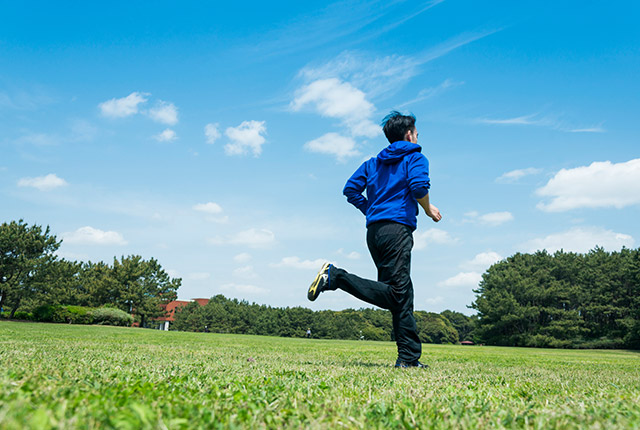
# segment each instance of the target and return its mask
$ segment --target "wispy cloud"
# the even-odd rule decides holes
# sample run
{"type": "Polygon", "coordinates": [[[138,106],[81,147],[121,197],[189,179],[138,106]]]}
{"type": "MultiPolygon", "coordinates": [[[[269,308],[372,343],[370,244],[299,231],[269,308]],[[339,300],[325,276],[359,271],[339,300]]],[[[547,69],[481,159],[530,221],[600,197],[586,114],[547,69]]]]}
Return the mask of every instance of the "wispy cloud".
{"type": "Polygon", "coordinates": [[[244,264],[252,260],[252,256],[248,253],[242,253],[235,255],[233,258],[234,262],[241,264],[244,264]]]}
{"type": "Polygon", "coordinates": [[[216,245],[232,244],[233,245],[242,245],[251,248],[268,248],[275,244],[276,242],[275,234],[271,231],[267,229],[262,229],[250,228],[252,229],[245,230],[224,238],[217,237],[209,239],[209,243],[216,245]]]}
{"type": "Polygon", "coordinates": [[[187,279],[195,281],[204,281],[210,279],[211,275],[209,272],[192,272],[187,275],[187,279]]]}
{"type": "Polygon", "coordinates": [[[531,114],[513,117],[499,118],[488,118],[484,117],[475,119],[474,122],[480,124],[506,126],[532,126],[545,127],[563,132],[580,133],[603,133],[606,131],[601,125],[592,127],[576,127],[570,124],[570,122],[558,115],[543,115],[538,113],[531,114]]]}
{"type": "Polygon", "coordinates": [[[522,116],[507,118],[498,119],[482,118],[476,120],[476,122],[484,124],[507,125],[532,125],[549,126],[554,125],[554,121],[553,121],[548,118],[541,118],[536,114],[531,114],[522,116]]]}
{"type": "Polygon", "coordinates": [[[476,211],[472,211],[465,214],[465,221],[483,224],[493,226],[497,226],[513,220],[514,218],[510,212],[506,211],[496,212],[481,214],[476,211]]]}
{"type": "Polygon", "coordinates": [[[264,294],[268,293],[271,290],[260,287],[254,286],[256,285],[244,284],[229,283],[221,286],[220,289],[225,292],[232,294],[238,294],[242,295],[247,294],[249,295],[264,294]]]}
{"type": "Polygon", "coordinates": [[[0,109],[24,110],[34,110],[49,104],[54,103],[54,98],[43,88],[21,89],[16,89],[0,91],[0,109]]]}
{"type": "Polygon", "coordinates": [[[248,266],[244,266],[234,269],[232,274],[236,277],[244,279],[255,279],[259,277],[255,272],[255,271],[252,265],[246,265],[248,266]]]}
{"type": "Polygon", "coordinates": [[[197,211],[202,212],[209,214],[219,214],[223,212],[223,211],[222,207],[218,204],[214,202],[206,202],[208,203],[204,203],[193,205],[193,209],[197,211]]]}
{"type": "Polygon", "coordinates": [[[464,84],[464,82],[456,82],[450,79],[447,79],[437,86],[430,88],[426,88],[420,91],[416,97],[397,106],[398,109],[401,109],[413,104],[435,97],[450,89],[464,84]]]}
{"type": "Polygon", "coordinates": [[[323,263],[330,260],[319,258],[321,259],[309,260],[303,260],[299,257],[295,256],[291,256],[289,257],[285,257],[278,263],[274,263],[270,265],[273,267],[279,267],[299,269],[308,270],[319,270],[322,266],[323,263]]]}
{"type": "Polygon", "coordinates": [[[519,169],[513,170],[505,173],[496,179],[496,182],[503,183],[508,183],[515,182],[520,179],[526,176],[535,175],[541,173],[543,169],[536,168],[532,168],[519,169]]]}
{"type": "Polygon", "coordinates": [[[580,128],[572,129],[566,130],[566,131],[574,133],[603,133],[607,131],[601,126],[596,126],[598,127],[580,128]]]}
{"type": "Polygon", "coordinates": [[[286,55],[318,48],[341,40],[343,45],[356,44],[364,40],[380,36],[396,28],[411,19],[425,12],[444,0],[434,0],[416,5],[398,0],[387,1],[373,0],[364,1],[360,0],[344,0],[331,3],[323,9],[314,11],[312,15],[301,16],[291,22],[285,23],[274,30],[261,35],[262,42],[253,45],[249,48],[257,58],[286,55]],[[361,35],[354,39],[355,34],[361,35]]]}

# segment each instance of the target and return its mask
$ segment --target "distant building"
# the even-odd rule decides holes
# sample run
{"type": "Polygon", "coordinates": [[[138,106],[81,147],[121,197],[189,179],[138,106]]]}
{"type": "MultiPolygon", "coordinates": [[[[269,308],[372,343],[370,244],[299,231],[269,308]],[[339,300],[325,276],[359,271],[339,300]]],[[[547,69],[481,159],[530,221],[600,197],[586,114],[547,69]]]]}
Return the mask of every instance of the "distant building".
{"type": "Polygon", "coordinates": [[[201,306],[205,306],[209,301],[209,299],[203,298],[196,298],[189,301],[181,300],[176,300],[172,301],[167,304],[162,306],[165,311],[165,316],[155,319],[160,324],[158,328],[162,330],[168,331],[171,322],[175,321],[175,318],[174,318],[176,310],[185,306],[192,302],[196,302],[201,306]]]}

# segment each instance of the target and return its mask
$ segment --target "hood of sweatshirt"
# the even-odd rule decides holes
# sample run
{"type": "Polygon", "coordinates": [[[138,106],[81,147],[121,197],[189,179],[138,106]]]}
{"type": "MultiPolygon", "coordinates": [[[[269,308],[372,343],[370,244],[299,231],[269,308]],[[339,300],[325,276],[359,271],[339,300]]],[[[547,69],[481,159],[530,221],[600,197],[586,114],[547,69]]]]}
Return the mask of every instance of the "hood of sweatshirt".
{"type": "Polygon", "coordinates": [[[384,164],[392,164],[396,163],[400,161],[407,155],[414,152],[421,152],[421,146],[407,141],[396,141],[384,149],[377,155],[377,159],[384,164]]]}

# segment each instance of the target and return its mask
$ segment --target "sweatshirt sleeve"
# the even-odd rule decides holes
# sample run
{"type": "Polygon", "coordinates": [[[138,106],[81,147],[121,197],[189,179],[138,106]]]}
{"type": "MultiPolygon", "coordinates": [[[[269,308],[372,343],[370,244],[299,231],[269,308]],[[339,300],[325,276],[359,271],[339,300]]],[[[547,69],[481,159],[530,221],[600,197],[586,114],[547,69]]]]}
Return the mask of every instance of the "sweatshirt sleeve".
{"type": "Polygon", "coordinates": [[[360,166],[348,180],[343,190],[343,194],[347,197],[347,201],[359,209],[366,217],[366,213],[368,204],[367,198],[362,194],[367,186],[366,162],[360,166]]]}
{"type": "Polygon", "coordinates": [[[412,195],[417,199],[425,197],[428,193],[430,188],[429,169],[429,164],[427,158],[422,154],[418,153],[409,160],[408,173],[408,182],[412,195]]]}

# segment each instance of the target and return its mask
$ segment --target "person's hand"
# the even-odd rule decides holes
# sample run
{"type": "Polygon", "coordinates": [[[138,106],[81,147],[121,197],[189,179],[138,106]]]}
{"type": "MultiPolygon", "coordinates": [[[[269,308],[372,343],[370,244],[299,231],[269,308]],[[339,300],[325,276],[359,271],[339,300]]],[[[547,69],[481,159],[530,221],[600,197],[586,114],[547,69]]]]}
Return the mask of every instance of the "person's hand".
{"type": "Polygon", "coordinates": [[[429,206],[429,210],[424,212],[435,222],[439,222],[442,218],[442,216],[440,213],[439,209],[435,206],[431,204],[429,206]]]}

